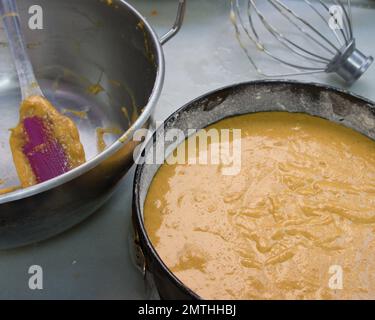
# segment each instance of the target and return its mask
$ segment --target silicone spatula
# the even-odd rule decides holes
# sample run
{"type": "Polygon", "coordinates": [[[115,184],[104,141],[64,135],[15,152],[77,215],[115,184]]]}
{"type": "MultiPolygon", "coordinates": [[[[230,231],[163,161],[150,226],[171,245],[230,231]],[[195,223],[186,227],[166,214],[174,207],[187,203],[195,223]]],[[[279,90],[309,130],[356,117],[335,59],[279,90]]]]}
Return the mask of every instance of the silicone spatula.
{"type": "MultiPolygon", "coordinates": [[[[27,160],[35,176],[35,182],[40,183],[58,176],[70,170],[69,157],[62,146],[54,135],[53,123],[47,121],[49,116],[46,110],[44,114],[33,115],[31,111],[26,117],[20,117],[20,125],[23,125],[24,139],[25,143],[19,147],[27,160]]],[[[21,29],[20,19],[15,0],[0,0],[0,13],[7,36],[19,80],[21,91],[23,101],[37,96],[45,99],[34,74],[33,68],[26,50],[24,39],[21,29]]],[[[22,183],[25,188],[29,182],[22,183]]],[[[14,153],[20,150],[12,150],[14,159],[14,153]]],[[[22,176],[17,167],[18,175],[22,176]]]]}

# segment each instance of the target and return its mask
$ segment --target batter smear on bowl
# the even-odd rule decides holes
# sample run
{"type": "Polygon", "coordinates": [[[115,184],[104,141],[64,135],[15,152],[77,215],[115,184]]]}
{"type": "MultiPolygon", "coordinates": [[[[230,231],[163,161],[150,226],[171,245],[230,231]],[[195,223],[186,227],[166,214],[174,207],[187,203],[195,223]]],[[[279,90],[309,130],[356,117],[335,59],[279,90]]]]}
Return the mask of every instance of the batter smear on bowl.
{"type": "Polygon", "coordinates": [[[40,96],[33,96],[23,101],[20,110],[20,118],[18,126],[11,130],[10,144],[15,165],[22,187],[25,188],[48,180],[63,174],[85,162],[85,153],[80,140],[78,129],[71,119],[61,114],[53,107],[49,101],[40,96]]]}
{"type": "MultiPolygon", "coordinates": [[[[241,147],[242,164],[240,173],[233,176],[221,175],[220,165],[162,165],[151,184],[144,206],[145,225],[152,243],[168,268],[186,285],[203,298],[212,299],[346,299],[375,298],[375,142],[361,134],[345,127],[323,119],[307,115],[282,112],[264,112],[225,119],[205,129],[242,128],[241,147]]],[[[200,152],[209,152],[212,147],[209,142],[207,148],[198,150],[197,158],[200,152]]]]}

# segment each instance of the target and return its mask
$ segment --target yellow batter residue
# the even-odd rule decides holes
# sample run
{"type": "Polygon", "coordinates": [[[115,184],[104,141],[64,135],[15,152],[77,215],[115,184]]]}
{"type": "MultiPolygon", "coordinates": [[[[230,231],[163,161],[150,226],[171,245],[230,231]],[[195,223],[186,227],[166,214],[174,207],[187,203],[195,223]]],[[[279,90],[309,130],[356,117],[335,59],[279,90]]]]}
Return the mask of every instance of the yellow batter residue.
{"type": "Polygon", "coordinates": [[[225,176],[221,174],[218,165],[163,165],[152,182],[145,204],[145,224],[152,242],[163,261],[179,279],[203,298],[222,299],[344,299],[375,298],[375,142],[352,130],[325,120],[307,115],[282,112],[269,112],[242,116],[226,119],[208,128],[242,128],[242,160],[241,173],[235,176],[225,176]]]}
{"type": "Polygon", "coordinates": [[[1,179],[0,177],[0,196],[5,194],[10,193],[19,189],[21,188],[19,186],[5,187],[4,186],[6,183],[6,179],[1,179]]]}
{"type": "Polygon", "coordinates": [[[40,42],[36,42],[32,43],[28,43],[27,46],[28,49],[34,49],[42,45],[42,43],[40,42]]]}
{"type": "MultiPolygon", "coordinates": [[[[130,116],[127,108],[126,107],[122,107],[121,110],[122,112],[129,124],[129,126],[135,123],[138,118],[139,118],[139,114],[137,108],[135,107],[133,107],[133,110],[131,116],[130,116]]],[[[143,113],[143,110],[142,111],[143,113]]]]}
{"type": "Polygon", "coordinates": [[[10,193],[15,191],[21,188],[22,187],[17,186],[19,187],[12,187],[1,189],[0,190],[0,195],[2,195],[10,193]]]}
{"type": "Polygon", "coordinates": [[[87,90],[89,94],[96,95],[104,91],[104,88],[99,84],[92,84],[94,85],[90,85],[87,90]]]}
{"type": "Polygon", "coordinates": [[[97,148],[99,153],[103,152],[107,147],[107,145],[105,141],[105,135],[108,134],[117,135],[121,135],[123,132],[120,128],[112,127],[108,128],[98,128],[96,129],[97,135],[97,148]]]}
{"type": "Polygon", "coordinates": [[[70,114],[79,118],[83,119],[87,119],[88,117],[88,111],[79,111],[72,109],[67,108],[63,108],[61,111],[61,113],[66,114],[70,114]]]}
{"type": "Polygon", "coordinates": [[[20,15],[16,12],[9,12],[5,14],[1,17],[3,18],[10,17],[17,17],[20,15]]]}
{"type": "MultiPolygon", "coordinates": [[[[0,188],[0,196],[14,191],[18,189],[18,187],[11,187],[7,188],[0,188]]],[[[0,179],[0,186],[4,185],[5,184],[5,180],[0,179]]]]}
{"type": "Polygon", "coordinates": [[[146,30],[145,25],[143,21],[139,21],[139,22],[137,25],[137,30],[140,30],[143,34],[144,39],[144,43],[145,53],[148,60],[155,65],[155,57],[148,38],[148,34],[146,30]]]}
{"type": "Polygon", "coordinates": [[[133,123],[132,122],[130,119],[129,113],[127,108],[126,107],[122,107],[121,110],[123,114],[128,122],[129,126],[133,123]]]}
{"type": "Polygon", "coordinates": [[[84,163],[85,161],[85,153],[79,137],[79,132],[73,121],[67,117],[62,115],[51,105],[49,101],[42,97],[38,96],[33,96],[22,102],[20,109],[20,121],[16,128],[11,130],[10,145],[14,162],[22,187],[24,188],[37,184],[35,176],[27,159],[23,152],[23,148],[27,138],[24,131],[23,120],[27,118],[36,116],[42,118],[45,125],[50,125],[55,138],[62,146],[69,161],[70,166],[72,169],[84,163]]]}

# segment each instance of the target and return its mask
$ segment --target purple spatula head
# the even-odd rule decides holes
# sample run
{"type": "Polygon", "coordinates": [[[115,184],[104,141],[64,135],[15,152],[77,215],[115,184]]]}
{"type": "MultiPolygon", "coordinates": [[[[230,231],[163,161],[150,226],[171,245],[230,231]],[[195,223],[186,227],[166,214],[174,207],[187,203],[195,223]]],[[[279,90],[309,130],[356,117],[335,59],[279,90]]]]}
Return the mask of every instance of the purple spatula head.
{"type": "Polygon", "coordinates": [[[23,152],[27,158],[38,182],[39,183],[49,180],[69,171],[70,167],[68,159],[63,148],[43,122],[42,118],[36,117],[31,117],[23,120],[23,124],[27,138],[28,136],[27,142],[23,148],[23,152]]]}

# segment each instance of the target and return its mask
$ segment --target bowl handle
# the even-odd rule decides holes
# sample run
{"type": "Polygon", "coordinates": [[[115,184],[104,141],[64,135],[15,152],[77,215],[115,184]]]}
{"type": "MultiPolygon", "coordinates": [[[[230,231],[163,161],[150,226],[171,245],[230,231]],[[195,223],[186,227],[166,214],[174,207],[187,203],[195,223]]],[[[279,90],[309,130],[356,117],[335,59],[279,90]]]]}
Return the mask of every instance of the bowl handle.
{"type": "Polygon", "coordinates": [[[163,46],[166,43],[176,35],[180,30],[183,24],[184,19],[185,15],[186,9],[187,0],[179,0],[179,3],[177,15],[175,22],[171,30],[170,30],[164,35],[160,38],[160,42],[163,46]]]}

